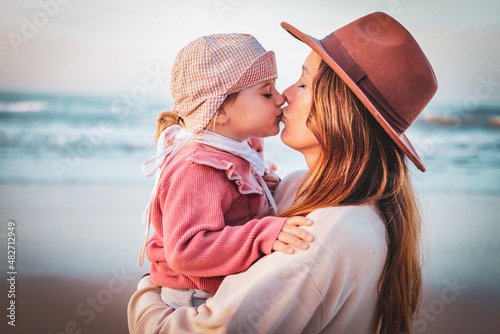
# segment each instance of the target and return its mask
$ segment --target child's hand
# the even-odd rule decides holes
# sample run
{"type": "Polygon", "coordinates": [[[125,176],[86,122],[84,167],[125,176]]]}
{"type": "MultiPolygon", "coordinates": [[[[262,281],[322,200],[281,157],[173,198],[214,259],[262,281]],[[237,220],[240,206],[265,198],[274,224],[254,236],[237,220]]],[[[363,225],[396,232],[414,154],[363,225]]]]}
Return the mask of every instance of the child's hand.
{"type": "Polygon", "coordinates": [[[272,195],[273,194],[274,196],[274,191],[278,185],[281,180],[278,176],[278,175],[273,172],[267,169],[262,177],[269,189],[272,195]]]}
{"type": "Polygon", "coordinates": [[[294,250],[291,246],[296,248],[306,250],[309,246],[307,242],[313,241],[314,237],[306,231],[298,226],[310,226],[313,222],[309,219],[299,216],[298,216],[288,218],[283,226],[282,230],[279,235],[277,240],[273,243],[273,251],[280,251],[287,254],[293,254],[294,250]]]}

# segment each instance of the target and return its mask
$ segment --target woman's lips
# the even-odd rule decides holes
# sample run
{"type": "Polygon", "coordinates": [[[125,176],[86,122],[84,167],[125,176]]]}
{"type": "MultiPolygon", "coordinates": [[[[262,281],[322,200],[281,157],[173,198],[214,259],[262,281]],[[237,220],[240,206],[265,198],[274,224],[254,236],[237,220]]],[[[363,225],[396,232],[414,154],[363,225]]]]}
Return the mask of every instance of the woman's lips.
{"type": "Polygon", "coordinates": [[[278,124],[281,120],[283,115],[283,111],[284,110],[280,109],[280,113],[277,117],[276,115],[276,119],[278,120],[278,124]]]}
{"type": "Polygon", "coordinates": [[[280,116],[281,121],[282,121],[287,118],[284,116],[284,112],[286,107],[282,109],[282,112],[280,116]]]}

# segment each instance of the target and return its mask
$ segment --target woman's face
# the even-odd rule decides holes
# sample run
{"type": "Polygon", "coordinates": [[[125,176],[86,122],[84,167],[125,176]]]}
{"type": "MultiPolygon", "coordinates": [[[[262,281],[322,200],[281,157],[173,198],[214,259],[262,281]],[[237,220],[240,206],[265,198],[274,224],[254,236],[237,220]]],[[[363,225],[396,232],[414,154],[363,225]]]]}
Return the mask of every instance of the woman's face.
{"type": "Polygon", "coordinates": [[[284,144],[302,153],[305,157],[308,164],[313,163],[320,150],[320,145],[317,139],[306,125],[306,121],[309,114],[312,100],[312,81],[318,70],[321,59],[313,50],[306,59],[302,67],[302,72],[298,81],[284,91],[283,95],[288,105],[283,108],[282,122],[284,123],[284,128],[281,134],[281,138],[284,144]]]}

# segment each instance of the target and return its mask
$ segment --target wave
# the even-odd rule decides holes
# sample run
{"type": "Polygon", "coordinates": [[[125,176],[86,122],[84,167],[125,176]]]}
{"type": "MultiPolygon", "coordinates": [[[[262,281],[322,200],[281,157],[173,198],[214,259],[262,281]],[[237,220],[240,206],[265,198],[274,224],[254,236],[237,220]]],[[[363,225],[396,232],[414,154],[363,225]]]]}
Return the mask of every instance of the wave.
{"type": "Polygon", "coordinates": [[[47,110],[47,103],[43,101],[21,101],[17,102],[5,103],[0,103],[0,112],[22,113],[29,112],[39,112],[47,110]]]}
{"type": "Polygon", "coordinates": [[[430,112],[425,112],[420,119],[421,123],[432,124],[440,126],[458,126],[463,125],[467,126],[491,128],[491,126],[500,126],[500,106],[492,106],[488,107],[483,107],[472,110],[464,110],[451,107],[446,110],[435,109],[430,112]]]}
{"type": "Polygon", "coordinates": [[[437,115],[425,115],[423,118],[424,121],[428,123],[439,124],[455,124],[460,123],[460,120],[456,118],[448,117],[437,115]]]}
{"type": "MultiPolygon", "coordinates": [[[[141,172],[142,162],[156,152],[153,140],[156,116],[160,110],[165,110],[165,103],[148,101],[136,106],[119,105],[128,112],[113,112],[113,98],[28,95],[9,95],[0,93],[0,183],[11,182],[134,182],[144,182],[141,172]],[[54,164],[68,165],[69,170],[60,178],[54,169],[54,164]],[[76,156],[80,163],[73,166],[76,156]]],[[[426,111],[407,132],[430,172],[425,174],[429,184],[435,184],[436,189],[453,189],[500,192],[500,105],[475,109],[470,111],[451,105],[444,105],[426,111]],[[469,176],[474,178],[467,181],[469,176]]],[[[292,166],[302,166],[302,157],[286,153],[280,141],[266,141],[265,147],[266,157],[275,163],[280,173],[293,171],[292,166]]]]}

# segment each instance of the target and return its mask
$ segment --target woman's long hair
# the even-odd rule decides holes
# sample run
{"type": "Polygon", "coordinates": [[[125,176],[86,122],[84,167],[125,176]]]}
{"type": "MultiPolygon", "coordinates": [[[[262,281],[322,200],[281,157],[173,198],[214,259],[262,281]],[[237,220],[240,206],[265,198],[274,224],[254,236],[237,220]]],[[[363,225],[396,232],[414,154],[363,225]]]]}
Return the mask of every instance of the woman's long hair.
{"type": "Polygon", "coordinates": [[[388,240],[388,254],[378,286],[377,316],[379,333],[386,334],[410,332],[412,320],[416,312],[421,297],[422,283],[420,253],[420,228],[421,220],[404,154],[345,83],[323,60],[313,82],[311,111],[306,123],[321,145],[321,152],[316,161],[299,186],[294,204],[278,215],[285,217],[300,215],[304,216],[317,209],[327,207],[371,203],[375,205],[386,227],[388,240]]]}

